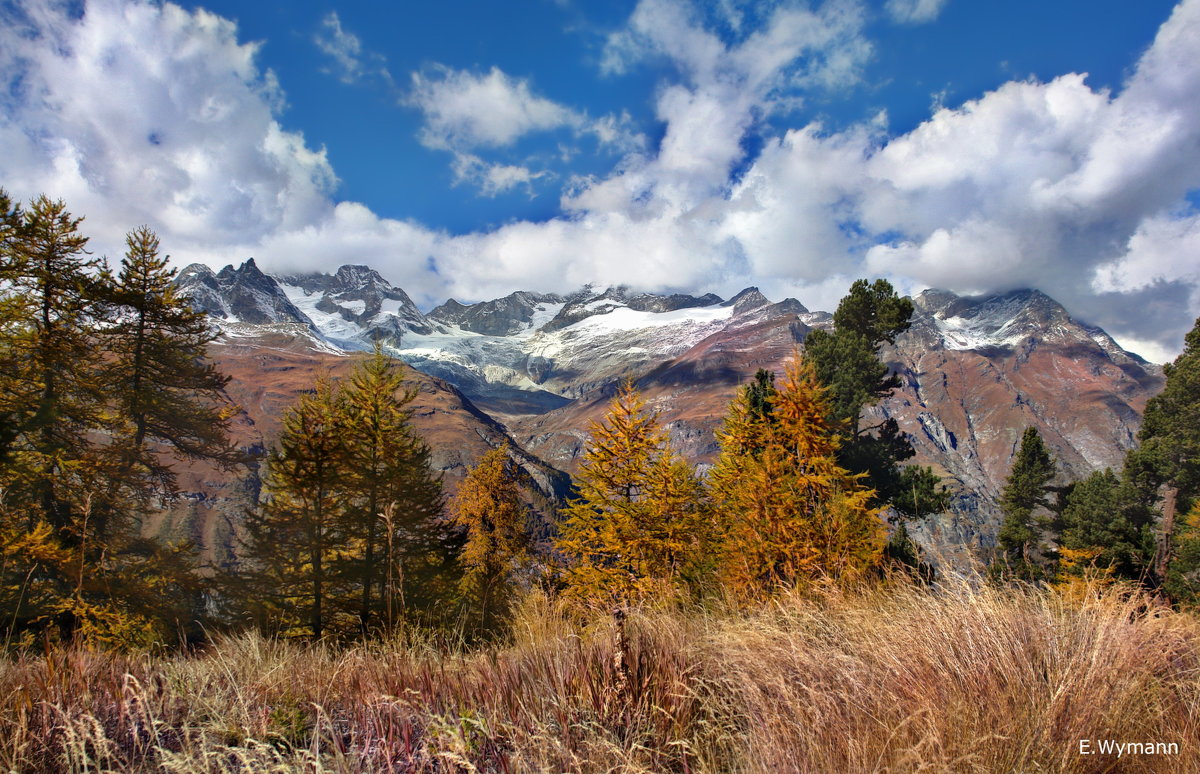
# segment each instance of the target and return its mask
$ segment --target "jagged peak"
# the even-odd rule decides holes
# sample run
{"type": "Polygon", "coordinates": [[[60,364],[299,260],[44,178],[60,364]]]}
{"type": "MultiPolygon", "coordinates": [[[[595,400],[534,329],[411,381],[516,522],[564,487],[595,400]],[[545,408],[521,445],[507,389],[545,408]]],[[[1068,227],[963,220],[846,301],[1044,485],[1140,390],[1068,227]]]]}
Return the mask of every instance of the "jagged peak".
{"type": "Polygon", "coordinates": [[[357,288],[367,284],[381,285],[389,288],[393,286],[376,270],[366,265],[358,264],[344,264],[338,268],[333,276],[334,281],[341,286],[351,288],[357,288]]]}
{"type": "Polygon", "coordinates": [[[756,286],[750,286],[740,291],[722,305],[733,307],[735,316],[756,309],[767,306],[772,303],[756,286]]]}

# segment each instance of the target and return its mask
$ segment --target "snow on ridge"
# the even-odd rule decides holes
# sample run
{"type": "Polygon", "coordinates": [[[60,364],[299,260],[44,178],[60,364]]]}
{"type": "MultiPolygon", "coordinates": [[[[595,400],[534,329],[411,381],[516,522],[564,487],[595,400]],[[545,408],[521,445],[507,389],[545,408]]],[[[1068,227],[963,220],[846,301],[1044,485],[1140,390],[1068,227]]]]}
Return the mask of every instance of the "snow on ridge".
{"type": "Polygon", "coordinates": [[[1019,298],[1008,298],[999,303],[985,303],[970,310],[967,316],[954,315],[947,318],[935,313],[933,321],[943,339],[946,349],[957,350],[969,350],[992,347],[1009,347],[1017,344],[1027,336],[1018,322],[1025,305],[1019,298]]]}
{"type": "Polygon", "coordinates": [[[592,335],[622,331],[639,330],[667,326],[695,324],[700,325],[728,320],[733,315],[733,307],[726,307],[718,304],[706,307],[691,307],[665,312],[638,311],[622,305],[605,314],[592,316],[582,319],[563,329],[565,331],[587,332],[592,335]]]}

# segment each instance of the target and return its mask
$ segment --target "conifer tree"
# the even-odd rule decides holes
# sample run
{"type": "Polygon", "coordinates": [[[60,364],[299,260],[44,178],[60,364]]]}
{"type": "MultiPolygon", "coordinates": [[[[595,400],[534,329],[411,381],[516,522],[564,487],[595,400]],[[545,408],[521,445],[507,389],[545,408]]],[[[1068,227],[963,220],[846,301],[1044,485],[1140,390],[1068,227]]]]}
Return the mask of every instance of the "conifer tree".
{"type": "Polygon", "coordinates": [[[9,249],[11,268],[9,295],[27,297],[31,314],[6,337],[14,368],[3,384],[6,393],[1,399],[8,411],[17,414],[16,427],[22,441],[7,489],[7,495],[26,506],[31,527],[38,517],[46,519],[60,538],[76,542],[82,495],[93,487],[98,471],[93,454],[95,444],[86,434],[98,425],[104,397],[94,355],[93,325],[105,315],[93,287],[102,263],[86,255],[87,238],[78,232],[81,218],[72,217],[61,201],[54,202],[43,196],[35,200],[16,226],[16,237],[9,249]]]}
{"type": "Polygon", "coordinates": [[[1186,337],[1183,352],[1171,363],[1164,366],[1165,384],[1162,392],[1147,403],[1139,436],[1140,446],[1127,455],[1125,475],[1136,491],[1147,518],[1157,518],[1159,526],[1152,572],[1161,584],[1171,575],[1179,576],[1182,568],[1169,569],[1176,558],[1174,541],[1176,514],[1188,512],[1200,496],[1200,318],[1186,337]]]}
{"type": "Polygon", "coordinates": [[[604,421],[591,424],[591,443],[577,476],[578,496],[567,504],[557,543],[558,550],[568,558],[565,578],[568,597],[587,604],[627,603],[654,593],[677,593],[681,574],[695,556],[702,539],[700,489],[692,471],[672,453],[654,415],[646,412],[644,402],[630,381],[625,383],[614,398],[604,421]]]}
{"type": "Polygon", "coordinates": [[[125,497],[147,509],[151,500],[175,495],[175,476],[170,463],[161,452],[165,450],[182,459],[207,459],[227,468],[245,460],[228,439],[229,421],[234,411],[222,391],[229,380],[205,359],[207,346],[215,337],[204,313],[194,309],[176,291],[167,257],[159,255],[159,239],[148,227],[142,226],[126,235],[127,251],[110,293],[117,311],[115,322],[105,330],[103,342],[113,356],[104,376],[119,424],[111,430],[118,458],[116,485],[123,486],[125,497]]]}
{"type": "Polygon", "coordinates": [[[1129,579],[1139,579],[1149,566],[1153,543],[1148,524],[1140,516],[1141,509],[1137,508],[1135,495],[1127,484],[1110,469],[1095,472],[1072,487],[1066,497],[1062,515],[1061,550],[1088,556],[1088,563],[1117,577],[1129,579]]]}
{"type": "Polygon", "coordinates": [[[365,634],[381,619],[390,628],[410,605],[432,613],[432,607],[446,598],[453,551],[441,522],[444,502],[440,477],[432,473],[429,448],[411,427],[411,403],[418,393],[405,385],[403,364],[385,355],[377,344],[373,354],[357,366],[343,392],[345,411],[344,437],[346,457],[341,490],[345,493],[349,533],[357,547],[354,554],[343,559],[340,570],[347,582],[360,590],[358,613],[361,633],[365,634]],[[401,586],[384,582],[387,572],[402,578],[401,586]]]}
{"type": "Polygon", "coordinates": [[[1045,530],[1050,526],[1049,509],[1050,484],[1056,474],[1056,464],[1036,428],[1030,426],[1025,429],[1009,475],[1001,495],[1000,504],[1004,520],[998,535],[998,543],[1010,571],[1018,577],[1032,579],[1045,577],[1049,560],[1043,538],[1045,530]]]}
{"type": "Polygon", "coordinates": [[[844,578],[859,574],[877,562],[884,542],[879,509],[869,506],[873,493],[837,464],[836,455],[839,439],[829,425],[830,405],[811,365],[798,356],[788,364],[783,386],[763,391],[763,378],[738,393],[719,436],[721,454],[709,477],[721,545],[721,563],[725,582],[736,591],[753,596],[823,578],[844,578]],[[764,399],[770,410],[760,408],[764,399]]]}
{"type": "Polygon", "coordinates": [[[838,462],[853,473],[866,475],[866,484],[875,490],[875,504],[892,504],[899,519],[914,520],[949,508],[950,493],[930,468],[902,464],[916,453],[892,417],[872,426],[862,426],[863,411],[900,387],[900,380],[879,357],[881,345],[895,343],[895,337],[909,328],[913,307],[911,300],[899,297],[889,282],[879,279],[872,283],[862,280],[855,281],[833,315],[834,331],[812,330],[805,341],[805,355],[812,363],[820,383],[829,389],[830,419],[835,425],[845,428],[846,439],[838,449],[838,462]]]}
{"type": "Polygon", "coordinates": [[[329,599],[345,602],[344,589],[338,587],[333,569],[346,547],[346,502],[341,493],[346,468],[345,405],[326,378],[319,380],[314,392],[303,396],[284,416],[279,446],[268,460],[264,483],[266,500],[262,507],[247,515],[246,525],[249,592],[263,604],[258,614],[287,635],[305,631],[314,639],[322,639],[339,610],[329,608],[329,599]]]}
{"type": "Polygon", "coordinates": [[[54,628],[67,639],[111,626],[124,630],[129,620],[121,614],[108,588],[107,556],[113,537],[108,518],[114,504],[105,498],[110,471],[96,432],[103,424],[105,397],[95,354],[95,329],[106,313],[97,285],[104,272],[101,262],[86,254],[87,238],[78,231],[81,218],[72,217],[63,204],[42,196],[23,211],[4,201],[3,236],[5,324],[0,332],[0,357],[7,369],[0,377],[0,415],[6,418],[7,455],[0,470],[6,550],[12,560],[4,569],[23,578],[15,609],[3,611],[17,628],[54,628]]]}
{"type": "Polygon", "coordinates": [[[528,511],[521,499],[518,468],[510,457],[508,444],[487,452],[467,474],[448,507],[454,523],[467,534],[459,560],[463,568],[460,589],[471,605],[479,610],[479,627],[484,632],[492,630],[499,619],[505,615],[518,573],[531,563],[530,541],[526,527],[528,511]]]}

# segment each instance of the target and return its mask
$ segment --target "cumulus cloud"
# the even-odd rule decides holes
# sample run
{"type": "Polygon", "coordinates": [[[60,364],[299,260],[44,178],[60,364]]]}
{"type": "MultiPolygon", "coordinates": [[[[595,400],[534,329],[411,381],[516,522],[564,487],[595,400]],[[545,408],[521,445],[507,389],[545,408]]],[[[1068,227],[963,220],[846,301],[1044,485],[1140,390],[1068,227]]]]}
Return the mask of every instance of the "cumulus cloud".
{"type": "Polygon", "coordinates": [[[190,13],[172,5],[103,1],[90,3],[78,21],[51,4],[33,3],[10,8],[0,35],[0,69],[10,80],[0,104],[0,181],[14,193],[25,198],[44,192],[65,199],[74,210],[89,215],[88,230],[104,248],[121,245],[121,232],[142,222],[170,234],[176,243],[204,249],[254,243],[268,235],[303,226],[323,216],[337,180],[323,150],[310,149],[300,134],[283,129],[275,117],[284,99],[273,74],[256,67],[257,44],[239,44],[234,23],[202,10],[190,13]]]}
{"type": "Polygon", "coordinates": [[[887,0],[885,8],[890,17],[895,21],[904,24],[918,24],[932,21],[939,15],[947,0],[887,0]]]}
{"type": "Polygon", "coordinates": [[[548,174],[528,163],[491,157],[531,133],[563,131],[615,149],[621,155],[609,174],[566,178],[559,217],[458,236],[377,215],[361,204],[333,201],[337,179],[323,152],[280,124],[283,94],[273,75],[256,64],[256,45],[238,42],[234,24],[212,14],[134,0],[93,0],[79,19],[43,2],[4,6],[0,37],[0,69],[9,80],[0,94],[0,182],[22,199],[46,190],[85,215],[98,250],[119,253],[123,231],[144,221],[157,229],[177,259],[225,263],[253,255],[270,269],[327,269],[347,261],[370,263],[422,300],[495,298],[514,289],[567,290],[589,281],[635,283],[646,288],[730,293],[752,282],[773,295],[795,294],[812,307],[831,306],[851,279],[868,274],[888,275],[905,292],[935,285],[965,292],[1037,286],[1150,357],[1178,352],[1183,333],[1200,310],[1200,216],[1186,199],[1200,181],[1200,0],[1183,0],[1118,91],[1093,90],[1083,74],[1008,83],[959,106],[941,107],[911,133],[891,137],[884,116],[835,133],[813,123],[775,135],[763,119],[786,112],[813,92],[855,84],[871,55],[859,4],[835,0],[813,7],[782,3],[744,14],[745,3],[732,3],[720,34],[683,0],[643,0],[607,47],[603,65],[614,74],[652,60],[670,65],[653,98],[662,138],[655,146],[636,134],[627,115],[596,119],[538,94],[530,83],[493,69],[481,74],[435,67],[414,78],[414,103],[426,114],[422,141],[448,152],[455,175],[489,195],[531,189],[548,174]]]}
{"type": "MultiPolygon", "coordinates": [[[[622,154],[642,148],[647,140],[634,128],[628,112],[604,115],[597,119],[534,93],[529,81],[512,77],[495,67],[483,74],[438,65],[413,74],[408,103],[422,111],[425,121],[418,138],[427,147],[451,152],[454,182],[475,184],[483,196],[493,196],[519,187],[532,194],[533,181],[555,177],[549,170],[533,170],[529,164],[515,164],[485,160],[479,154],[486,151],[510,147],[529,134],[568,130],[577,138],[590,134],[602,150],[622,154]]],[[[564,147],[564,156],[570,157],[578,152],[577,147],[564,147]]]]}
{"type": "Polygon", "coordinates": [[[1185,210],[1185,196],[1200,185],[1200,70],[1191,54],[1200,44],[1200,2],[1186,0],[1175,9],[1123,88],[1117,94],[1089,89],[1082,74],[1064,75],[1047,83],[1013,82],[954,110],[944,109],[909,134],[889,141],[865,163],[867,178],[858,196],[863,224],[871,233],[903,235],[868,249],[865,267],[910,276],[932,285],[984,291],[1021,286],[1040,287],[1084,317],[1113,328],[1116,334],[1177,348],[1197,311],[1197,272],[1188,270],[1187,247],[1194,239],[1195,214],[1185,210]]]}
{"type": "Polygon", "coordinates": [[[563,105],[533,93],[528,81],[511,77],[495,67],[483,74],[437,66],[426,72],[413,73],[410,101],[426,115],[420,138],[427,147],[442,149],[465,149],[509,146],[528,133],[578,126],[583,123],[583,117],[563,105]]]}

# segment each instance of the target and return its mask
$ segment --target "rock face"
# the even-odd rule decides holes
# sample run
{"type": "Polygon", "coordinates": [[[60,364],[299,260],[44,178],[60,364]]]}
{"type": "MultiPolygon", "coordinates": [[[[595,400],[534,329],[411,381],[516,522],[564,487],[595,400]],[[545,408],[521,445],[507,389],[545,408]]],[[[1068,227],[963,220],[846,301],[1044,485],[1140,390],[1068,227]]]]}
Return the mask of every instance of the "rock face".
{"type": "MultiPolygon", "coordinates": [[[[517,292],[500,299],[469,305],[450,300],[423,316],[406,294],[365,266],[343,266],[333,275],[298,275],[272,280],[250,263],[215,274],[203,267],[187,267],[179,278],[196,305],[210,312],[232,342],[249,341],[268,328],[306,340],[305,346],[337,362],[339,353],[370,348],[375,339],[419,370],[455,386],[464,405],[508,433],[523,448],[555,468],[573,471],[587,445],[589,423],[604,416],[609,397],[622,380],[633,376],[682,453],[702,465],[717,453],[715,433],[738,386],[761,367],[780,372],[811,330],[832,325],[828,312],[811,312],[793,298],[774,304],[756,288],[747,288],[725,302],[717,296],[637,294],[624,287],[586,288],[568,296],[517,292]]],[[[1146,400],[1162,387],[1161,370],[1124,351],[1101,330],[1072,319],[1063,307],[1034,289],[974,298],[931,289],[917,296],[912,327],[882,353],[904,385],[872,412],[874,420],[894,417],[917,449],[917,461],[937,468],[957,494],[953,511],[917,530],[919,536],[953,554],[992,544],[999,519],[997,500],[1023,428],[1035,425],[1058,457],[1064,481],[1119,462],[1133,444],[1146,400]]],[[[250,368],[238,369],[248,385],[267,377],[250,368]]],[[[261,422],[282,404],[263,409],[261,422]]],[[[291,367],[302,373],[311,366],[298,363],[291,367]]]]}
{"type": "Polygon", "coordinates": [[[313,324],[306,316],[290,302],[275,279],[261,272],[251,257],[238,268],[228,265],[215,274],[206,265],[191,264],[178,274],[175,285],[192,299],[193,304],[215,318],[229,322],[255,324],[290,323],[313,324]]]}
{"type": "Polygon", "coordinates": [[[546,305],[565,303],[566,298],[552,294],[541,294],[519,291],[503,298],[471,305],[465,305],[451,299],[431,311],[428,316],[432,320],[457,327],[465,331],[492,336],[511,336],[529,328],[538,312],[544,310],[546,305]]]}
{"type": "MultiPolygon", "coordinates": [[[[318,375],[328,374],[335,380],[346,376],[354,366],[355,357],[327,349],[321,342],[305,335],[302,325],[262,325],[233,336],[227,336],[210,345],[210,356],[221,371],[232,377],[226,392],[240,411],[233,424],[233,437],[243,450],[260,455],[277,442],[283,413],[309,390],[318,375]]],[[[511,454],[533,483],[535,501],[559,501],[569,493],[569,478],[519,447],[503,426],[474,406],[460,391],[443,381],[410,369],[408,379],[419,390],[412,406],[412,426],[431,448],[433,469],[441,472],[446,489],[452,493],[470,466],[489,450],[508,442],[511,454]]],[[[176,539],[189,539],[199,546],[206,558],[219,564],[229,564],[236,550],[238,529],[245,512],[257,502],[262,484],[260,463],[226,472],[204,463],[178,465],[181,500],[147,526],[150,532],[176,539]]]]}

